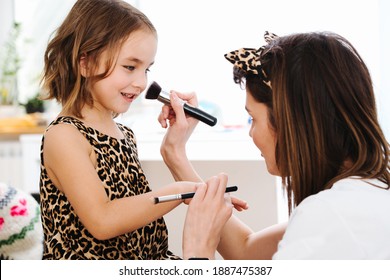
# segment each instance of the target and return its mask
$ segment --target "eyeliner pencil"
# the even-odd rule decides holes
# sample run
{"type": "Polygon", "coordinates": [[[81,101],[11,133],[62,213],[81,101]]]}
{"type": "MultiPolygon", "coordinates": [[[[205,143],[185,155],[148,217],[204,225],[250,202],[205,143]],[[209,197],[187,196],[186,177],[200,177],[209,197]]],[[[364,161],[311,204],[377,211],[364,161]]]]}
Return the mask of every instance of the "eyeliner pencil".
{"type": "MultiPolygon", "coordinates": [[[[191,192],[187,193],[177,194],[163,196],[157,197],[154,198],[154,203],[157,204],[163,202],[165,202],[177,200],[182,200],[186,199],[193,198],[195,192],[191,192]]],[[[238,187],[236,186],[229,186],[231,187],[227,187],[225,192],[232,192],[237,191],[238,187]]]]}

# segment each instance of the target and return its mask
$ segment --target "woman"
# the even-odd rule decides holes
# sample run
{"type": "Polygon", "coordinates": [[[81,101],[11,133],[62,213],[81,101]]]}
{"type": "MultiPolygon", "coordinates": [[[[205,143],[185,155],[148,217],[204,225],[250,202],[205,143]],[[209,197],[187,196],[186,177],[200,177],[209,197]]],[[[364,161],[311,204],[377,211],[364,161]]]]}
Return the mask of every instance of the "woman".
{"type": "MultiPolygon", "coordinates": [[[[281,177],[288,199],[290,217],[288,225],[277,225],[259,232],[254,232],[236,218],[218,215],[219,209],[212,207],[213,201],[209,199],[207,190],[203,189],[197,192],[190,204],[186,220],[183,239],[184,258],[195,257],[214,258],[215,249],[226,259],[390,259],[390,240],[386,237],[390,235],[389,146],[378,123],[373,87],[368,69],[355,49],[345,38],[333,33],[305,33],[279,37],[266,31],[265,38],[268,44],[258,49],[244,48],[224,55],[234,66],[234,82],[246,86],[246,109],[252,119],[250,135],[264,158],[269,172],[273,175],[281,177]]],[[[186,159],[185,144],[193,125],[183,117],[180,108],[173,107],[176,115],[170,114],[168,108],[163,108],[160,121],[164,127],[168,118],[171,124],[161,150],[167,164],[177,180],[200,179],[186,159]],[[182,138],[174,140],[180,133],[182,138]]],[[[221,209],[232,206],[227,204],[220,204],[221,209]]]]}

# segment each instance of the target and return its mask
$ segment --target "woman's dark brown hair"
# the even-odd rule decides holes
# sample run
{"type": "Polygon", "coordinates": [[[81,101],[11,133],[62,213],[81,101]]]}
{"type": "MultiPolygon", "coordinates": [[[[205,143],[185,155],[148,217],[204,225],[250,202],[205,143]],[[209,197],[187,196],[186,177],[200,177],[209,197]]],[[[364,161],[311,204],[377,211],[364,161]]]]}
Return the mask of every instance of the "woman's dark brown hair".
{"type": "Polygon", "coordinates": [[[259,76],[245,73],[237,68],[234,69],[235,81],[240,84],[245,79],[247,91],[258,101],[267,105],[269,113],[269,121],[277,136],[276,153],[276,162],[285,187],[286,187],[290,211],[307,197],[329,188],[338,180],[352,176],[364,178],[376,178],[389,185],[390,181],[389,145],[379,125],[378,120],[372,83],[368,69],[355,49],[345,38],[333,33],[305,33],[281,37],[267,45],[260,59],[263,68],[271,82],[272,90],[264,84],[259,76]]]}
{"type": "Polygon", "coordinates": [[[78,0],[73,7],[65,20],[49,43],[45,53],[45,62],[43,80],[43,86],[47,92],[47,99],[55,99],[62,104],[63,110],[81,118],[81,108],[86,104],[93,106],[93,102],[89,88],[93,83],[109,75],[116,61],[116,57],[121,46],[132,32],[142,29],[156,34],[155,28],[146,16],[135,8],[123,1],[111,0],[78,0]],[[80,58],[87,58],[88,73],[94,73],[101,62],[105,67],[105,71],[98,75],[85,77],[81,76],[80,58]],[[107,60],[103,62],[99,59],[104,51],[108,53],[107,60]]]}

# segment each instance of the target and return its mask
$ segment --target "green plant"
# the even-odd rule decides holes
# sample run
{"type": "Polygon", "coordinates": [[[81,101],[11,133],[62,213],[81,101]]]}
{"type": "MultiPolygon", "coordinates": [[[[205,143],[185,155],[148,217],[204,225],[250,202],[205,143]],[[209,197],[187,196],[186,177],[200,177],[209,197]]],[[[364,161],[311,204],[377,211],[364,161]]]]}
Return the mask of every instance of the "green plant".
{"type": "Polygon", "coordinates": [[[28,100],[26,104],[23,104],[24,108],[25,106],[26,112],[27,114],[39,112],[44,112],[44,102],[43,100],[39,98],[39,93],[33,97],[29,99],[28,100]]]}

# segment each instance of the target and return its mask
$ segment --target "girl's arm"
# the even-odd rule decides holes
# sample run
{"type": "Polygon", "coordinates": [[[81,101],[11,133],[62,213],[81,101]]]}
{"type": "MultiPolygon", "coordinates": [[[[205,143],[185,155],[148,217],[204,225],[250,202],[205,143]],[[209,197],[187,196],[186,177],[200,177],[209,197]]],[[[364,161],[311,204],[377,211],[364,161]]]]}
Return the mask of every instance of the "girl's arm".
{"type": "Polygon", "coordinates": [[[158,190],[143,194],[109,201],[101,182],[96,172],[94,164],[95,155],[90,145],[74,126],[63,124],[51,127],[45,134],[44,153],[44,163],[53,182],[66,196],[85,227],[96,239],[108,239],[129,232],[146,225],[167,213],[180,204],[182,201],[175,201],[158,204],[154,204],[153,197],[171,194],[194,191],[196,190],[196,183],[190,182],[179,182],[168,185],[158,190]]]}

